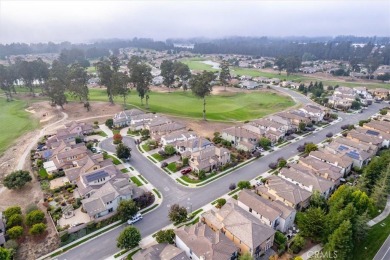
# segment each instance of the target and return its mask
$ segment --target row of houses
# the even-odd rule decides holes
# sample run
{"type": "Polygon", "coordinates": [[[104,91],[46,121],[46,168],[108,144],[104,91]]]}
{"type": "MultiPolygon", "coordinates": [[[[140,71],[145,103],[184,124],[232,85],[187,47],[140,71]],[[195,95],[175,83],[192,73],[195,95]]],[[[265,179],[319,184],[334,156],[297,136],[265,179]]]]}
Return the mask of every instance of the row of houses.
{"type": "Polygon", "coordinates": [[[359,100],[364,105],[370,105],[374,100],[384,100],[388,99],[390,92],[388,89],[378,88],[372,89],[368,89],[365,87],[357,87],[353,88],[343,87],[339,87],[334,90],[333,95],[329,97],[328,103],[332,108],[338,109],[347,110],[351,108],[353,101],[359,100]]]}
{"type": "Polygon", "coordinates": [[[221,133],[221,137],[225,140],[229,141],[232,145],[238,149],[246,151],[253,151],[256,147],[260,139],[264,137],[269,139],[273,144],[285,138],[285,136],[298,130],[301,123],[308,124],[322,121],[328,113],[328,109],[318,106],[319,105],[308,104],[302,108],[295,110],[281,112],[268,116],[264,118],[255,120],[241,126],[235,126],[224,129],[221,133]]]}
{"type": "Polygon", "coordinates": [[[185,125],[174,121],[166,117],[157,114],[147,113],[137,109],[131,109],[115,114],[113,120],[115,127],[123,127],[127,126],[134,131],[145,129],[149,130],[150,137],[160,143],[163,149],[167,145],[172,145],[181,156],[189,158],[189,164],[192,169],[197,172],[202,171],[208,172],[217,169],[230,162],[231,155],[229,150],[215,146],[212,142],[205,138],[199,136],[192,131],[187,131],[185,125]]]}
{"type": "MultiPolygon", "coordinates": [[[[49,174],[60,171],[65,174],[63,183],[77,184],[77,189],[74,190],[74,197],[83,199],[81,201],[84,210],[89,215],[91,219],[96,219],[115,211],[120,201],[124,199],[133,199],[142,195],[144,191],[128,181],[115,166],[110,159],[104,159],[103,154],[95,154],[86,147],[84,142],[76,143],[77,138],[83,140],[85,134],[91,134],[93,130],[92,126],[82,123],[73,122],[65,125],[65,129],[61,129],[47,140],[45,150],[37,152],[36,157],[44,160],[43,166],[49,174]]],[[[68,212],[71,216],[71,212],[68,212]]]]}

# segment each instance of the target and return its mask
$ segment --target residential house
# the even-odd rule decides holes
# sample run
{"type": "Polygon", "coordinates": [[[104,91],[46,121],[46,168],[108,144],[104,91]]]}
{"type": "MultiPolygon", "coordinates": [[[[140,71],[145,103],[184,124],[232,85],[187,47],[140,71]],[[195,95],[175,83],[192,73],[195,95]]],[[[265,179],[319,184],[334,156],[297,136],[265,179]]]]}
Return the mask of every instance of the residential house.
{"type": "Polygon", "coordinates": [[[73,166],[72,168],[64,169],[64,171],[65,175],[70,183],[76,184],[82,174],[99,169],[100,168],[112,165],[112,161],[109,159],[104,159],[102,154],[94,154],[92,155],[88,155],[85,157],[79,160],[75,161],[73,161],[73,166]]]}
{"type": "Polygon", "coordinates": [[[116,127],[122,127],[130,125],[131,119],[134,116],[144,114],[144,112],[138,109],[132,109],[128,110],[122,111],[114,115],[113,120],[113,125],[116,127]]]}
{"type": "Polygon", "coordinates": [[[299,186],[299,187],[312,193],[317,190],[324,198],[328,198],[335,186],[335,185],[332,181],[325,179],[318,175],[317,175],[310,171],[301,171],[296,168],[290,167],[285,168],[282,168],[279,173],[278,176],[294,184],[299,186]]]}
{"type": "Polygon", "coordinates": [[[389,89],[381,88],[374,88],[376,89],[371,89],[367,90],[377,99],[379,99],[386,100],[389,96],[390,91],[389,89]]]}
{"type": "MultiPolygon", "coordinates": [[[[110,179],[104,183],[101,187],[94,189],[89,193],[89,197],[82,200],[81,201],[83,209],[85,210],[90,217],[95,219],[106,215],[110,213],[115,212],[121,200],[134,199],[142,195],[144,191],[135,185],[129,182],[127,178],[121,178],[119,177],[117,178],[110,179]]],[[[92,175],[88,175],[87,180],[89,182],[104,181],[105,176],[96,174],[92,175]]]]}
{"type": "Polygon", "coordinates": [[[349,95],[355,97],[356,97],[356,95],[354,91],[354,89],[346,87],[343,87],[341,86],[335,89],[333,94],[340,95],[349,95]]]}
{"type": "Polygon", "coordinates": [[[185,130],[179,130],[181,131],[177,131],[170,134],[165,135],[161,137],[160,141],[163,147],[164,147],[167,145],[171,145],[176,146],[176,144],[181,142],[191,140],[197,138],[197,134],[196,133],[185,130]]]}
{"type": "Polygon", "coordinates": [[[250,81],[246,80],[247,81],[242,81],[239,85],[242,87],[240,88],[249,89],[247,90],[255,89],[261,86],[262,85],[254,81],[250,81]]]}
{"type": "Polygon", "coordinates": [[[308,104],[303,107],[299,109],[306,114],[307,114],[310,119],[317,122],[322,121],[326,114],[329,113],[329,110],[316,105],[310,104],[308,104]]]}
{"type": "Polygon", "coordinates": [[[250,213],[246,211],[233,202],[227,202],[221,209],[217,210],[212,209],[206,212],[201,215],[201,221],[210,227],[212,230],[221,232],[235,244],[239,249],[239,254],[250,253],[255,259],[259,259],[261,255],[265,253],[273,244],[275,231],[271,228],[262,223],[259,219],[255,217],[250,213]]]}
{"type": "Polygon", "coordinates": [[[363,127],[364,128],[376,131],[380,131],[385,133],[390,134],[390,122],[384,121],[380,121],[374,120],[364,124],[363,127]]]}
{"type": "Polygon", "coordinates": [[[330,164],[341,169],[341,172],[344,176],[349,173],[352,169],[353,164],[353,160],[348,156],[344,154],[337,153],[337,152],[332,153],[332,152],[325,149],[318,149],[320,150],[310,152],[309,156],[322,161],[326,163],[330,164]]]}
{"type": "Polygon", "coordinates": [[[296,211],[292,208],[286,205],[279,201],[273,201],[265,199],[250,190],[244,189],[238,195],[238,206],[239,206],[257,218],[263,223],[268,226],[274,229],[278,230],[282,232],[287,232],[288,229],[292,228],[295,219],[296,211]]]}
{"type": "Polygon", "coordinates": [[[267,119],[273,122],[276,122],[282,125],[286,132],[287,131],[296,131],[297,129],[297,127],[296,126],[292,124],[290,120],[280,116],[281,115],[275,114],[267,117],[267,119]]]}
{"type": "Polygon", "coordinates": [[[234,243],[226,236],[220,231],[215,232],[206,225],[201,223],[197,223],[197,224],[189,226],[183,226],[175,230],[175,243],[177,247],[184,251],[187,256],[191,259],[198,260],[227,260],[236,259],[238,256],[238,250],[234,243]]]}
{"type": "Polygon", "coordinates": [[[170,123],[164,124],[156,126],[150,127],[149,128],[151,138],[155,140],[160,141],[161,137],[165,135],[173,133],[178,131],[182,131],[185,130],[186,126],[183,124],[176,122],[172,122],[170,123]]]}
{"type": "Polygon", "coordinates": [[[296,185],[294,185],[280,177],[276,176],[271,176],[267,178],[264,186],[260,186],[256,188],[256,193],[267,199],[271,199],[273,201],[277,201],[277,200],[282,202],[286,205],[297,210],[300,210],[308,207],[311,195],[309,191],[303,189],[296,185]]]}
{"type": "Polygon", "coordinates": [[[280,112],[276,114],[279,115],[277,116],[284,118],[285,120],[289,120],[291,124],[298,128],[300,123],[304,123],[307,124],[311,122],[311,120],[303,115],[301,115],[297,113],[284,112],[280,112]]]}
{"type": "Polygon", "coordinates": [[[381,75],[385,75],[386,73],[390,73],[390,66],[388,65],[383,65],[379,66],[374,72],[373,75],[376,77],[381,75]]]}
{"type": "MultiPolygon", "coordinates": [[[[384,147],[389,148],[390,144],[390,134],[379,130],[367,128],[363,126],[363,127],[356,128],[355,131],[363,134],[369,136],[379,137],[382,141],[381,146],[384,147]]],[[[390,127],[390,122],[389,124],[389,129],[390,127]]]]}
{"type": "Polygon", "coordinates": [[[2,213],[0,210],[0,246],[3,246],[4,245],[6,241],[5,236],[6,231],[5,228],[5,219],[4,221],[2,213]]]}
{"type": "Polygon", "coordinates": [[[203,137],[198,137],[191,139],[177,143],[175,147],[177,152],[179,152],[182,156],[183,157],[189,157],[192,153],[206,149],[206,148],[214,146],[212,142],[207,139],[203,137]]]}
{"type": "Polygon", "coordinates": [[[232,146],[245,151],[251,151],[255,149],[255,148],[258,144],[258,142],[262,136],[260,133],[260,130],[255,127],[252,128],[254,129],[248,130],[248,127],[238,127],[234,126],[229,128],[224,129],[221,133],[221,137],[225,140],[231,142],[232,146]],[[252,131],[254,131],[259,131],[256,133],[252,131]]]}
{"type": "Polygon", "coordinates": [[[310,169],[316,174],[322,177],[335,183],[336,187],[340,184],[341,178],[345,177],[344,176],[343,169],[335,166],[326,162],[322,161],[312,157],[309,156],[305,158],[303,157],[299,159],[298,164],[306,167],[310,169]]]}
{"type": "Polygon", "coordinates": [[[147,113],[145,114],[141,114],[132,116],[130,119],[128,126],[129,126],[131,130],[135,131],[144,129],[145,127],[146,129],[146,125],[153,120],[158,117],[158,115],[151,113],[147,113]]]}
{"type": "Polygon", "coordinates": [[[164,116],[159,116],[157,117],[156,117],[151,120],[146,124],[145,128],[151,131],[151,129],[167,124],[171,123],[174,121],[164,116]]]}
{"type": "Polygon", "coordinates": [[[289,129],[288,125],[285,125],[276,121],[266,120],[268,119],[262,118],[261,119],[257,119],[250,122],[249,124],[253,125],[265,131],[269,131],[269,130],[281,132],[284,134],[287,133],[287,132],[289,129]]]}
{"type": "Polygon", "coordinates": [[[139,251],[131,257],[134,260],[186,260],[190,260],[190,259],[183,250],[178,248],[173,245],[165,243],[161,243],[163,244],[157,244],[146,248],[139,251]]]}
{"type": "Polygon", "coordinates": [[[366,87],[354,87],[353,89],[356,94],[365,98],[369,95],[371,96],[368,91],[366,87]]]}
{"type": "Polygon", "coordinates": [[[357,142],[361,142],[373,145],[379,147],[377,148],[381,148],[382,147],[383,139],[377,136],[364,134],[359,132],[355,130],[348,131],[347,138],[357,142]]]}
{"type": "Polygon", "coordinates": [[[207,172],[218,169],[220,167],[230,162],[230,157],[231,155],[229,150],[225,148],[221,148],[213,146],[211,146],[201,150],[192,153],[189,161],[189,165],[194,171],[198,172],[203,170],[207,172]]]}
{"type": "Polygon", "coordinates": [[[347,95],[333,95],[329,97],[328,101],[328,105],[336,109],[348,110],[351,108],[352,104],[352,102],[356,99],[351,99],[351,97],[347,95]]]}
{"type": "MultiPolygon", "coordinates": [[[[66,129],[68,133],[75,133],[80,137],[84,135],[90,134],[94,132],[93,126],[84,122],[77,122],[73,121],[65,125],[66,129]]],[[[57,136],[59,135],[57,130],[57,136]]]]}

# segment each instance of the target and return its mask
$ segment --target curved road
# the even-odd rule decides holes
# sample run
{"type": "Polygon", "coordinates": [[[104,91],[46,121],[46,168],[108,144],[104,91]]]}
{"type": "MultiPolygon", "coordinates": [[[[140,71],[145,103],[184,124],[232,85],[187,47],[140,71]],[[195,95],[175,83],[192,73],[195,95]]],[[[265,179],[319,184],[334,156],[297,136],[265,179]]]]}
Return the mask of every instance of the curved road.
{"type": "MultiPolygon", "coordinates": [[[[210,184],[200,188],[189,188],[178,184],[168,176],[160,169],[141,154],[136,147],[132,138],[128,137],[123,137],[123,142],[132,148],[132,157],[130,163],[160,191],[163,197],[163,201],[160,207],[150,213],[145,215],[143,220],[135,224],[140,230],[143,237],[147,236],[154,233],[169,224],[168,216],[168,209],[172,204],[177,203],[186,207],[191,206],[194,211],[230,191],[228,188],[230,183],[236,183],[241,180],[249,180],[268,170],[268,164],[276,160],[280,157],[289,158],[297,153],[297,147],[305,142],[309,142],[318,143],[325,139],[328,132],[336,133],[340,131],[340,126],[346,124],[356,124],[359,120],[366,119],[377,112],[385,105],[375,103],[361,114],[349,114],[339,113],[343,120],[320,131],[312,134],[301,140],[286,146],[243,167],[233,172],[210,184]]],[[[61,255],[57,259],[71,260],[82,259],[104,259],[118,252],[116,245],[116,238],[125,225],[122,225],[61,255]]],[[[115,152],[111,137],[101,142],[101,148],[111,152],[115,152]]],[[[305,96],[287,89],[282,89],[296,100],[308,100],[305,96]]]]}

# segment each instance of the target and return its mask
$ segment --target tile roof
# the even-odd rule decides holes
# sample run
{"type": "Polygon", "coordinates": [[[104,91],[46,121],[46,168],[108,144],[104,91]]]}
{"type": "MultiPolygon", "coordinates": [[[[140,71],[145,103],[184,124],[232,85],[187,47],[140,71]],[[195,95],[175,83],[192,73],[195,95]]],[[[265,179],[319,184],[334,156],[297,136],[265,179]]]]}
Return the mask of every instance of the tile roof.
{"type": "Polygon", "coordinates": [[[246,189],[243,189],[238,195],[238,200],[250,208],[251,208],[256,212],[260,214],[265,217],[271,221],[273,221],[282,215],[282,212],[277,209],[273,208],[271,204],[272,202],[269,200],[265,199],[258,195],[246,189]]]}
{"type": "Polygon", "coordinates": [[[190,226],[184,226],[179,228],[175,230],[175,234],[187,245],[196,256],[202,257],[206,260],[213,260],[230,259],[234,253],[238,250],[234,243],[228,239],[225,235],[220,232],[213,232],[207,225],[200,223],[190,226]]]}
{"type": "Polygon", "coordinates": [[[170,244],[162,243],[164,244],[159,244],[148,247],[138,252],[134,255],[132,257],[133,260],[186,260],[191,259],[187,257],[185,252],[183,250],[176,247],[170,244]]]}

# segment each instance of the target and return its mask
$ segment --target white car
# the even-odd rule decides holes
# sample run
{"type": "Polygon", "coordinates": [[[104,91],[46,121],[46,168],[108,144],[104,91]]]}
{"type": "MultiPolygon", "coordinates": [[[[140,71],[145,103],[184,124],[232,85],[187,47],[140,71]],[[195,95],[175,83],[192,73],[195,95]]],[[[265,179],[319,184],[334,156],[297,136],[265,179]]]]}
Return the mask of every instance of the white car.
{"type": "Polygon", "coordinates": [[[141,213],[138,213],[126,222],[130,225],[135,223],[141,220],[142,220],[143,217],[142,217],[141,213]]]}

